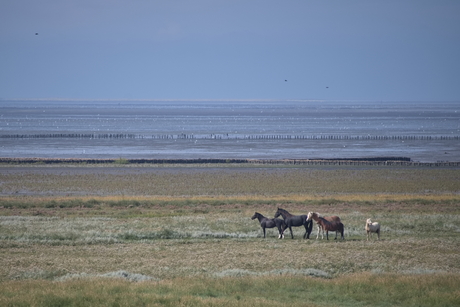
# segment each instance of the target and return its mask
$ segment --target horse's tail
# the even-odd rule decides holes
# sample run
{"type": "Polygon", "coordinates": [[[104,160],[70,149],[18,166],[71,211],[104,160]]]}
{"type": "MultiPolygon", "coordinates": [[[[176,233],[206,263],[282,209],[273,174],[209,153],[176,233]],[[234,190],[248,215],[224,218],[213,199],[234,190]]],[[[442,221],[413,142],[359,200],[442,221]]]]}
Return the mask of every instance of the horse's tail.
{"type": "Polygon", "coordinates": [[[281,220],[281,227],[284,233],[284,229],[285,231],[288,227],[286,222],[283,218],[283,220],[281,220]]]}
{"type": "Polygon", "coordinates": [[[340,227],[339,228],[340,234],[341,232],[341,236],[344,240],[344,227],[343,223],[339,222],[340,227]]]}
{"type": "Polygon", "coordinates": [[[312,231],[313,227],[313,220],[311,219],[312,220],[305,222],[307,223],[306,228],[307,228],[307,232],[309,235],[312,231]]]}

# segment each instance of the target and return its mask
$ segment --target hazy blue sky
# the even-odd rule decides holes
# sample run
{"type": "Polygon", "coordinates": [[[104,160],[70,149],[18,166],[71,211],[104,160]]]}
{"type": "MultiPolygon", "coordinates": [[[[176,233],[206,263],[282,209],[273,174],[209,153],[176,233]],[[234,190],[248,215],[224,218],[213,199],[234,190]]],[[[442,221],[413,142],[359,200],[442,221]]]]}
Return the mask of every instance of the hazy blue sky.
{"type": "Polygon", "coordinates": [[[209,1],[199,0],[175,1],[119,0],[0,0],[0,98],[30,98],[189,99],[306,99],[351,100],[460,100],[460,0],[378,0],[349,1],[267,0],[256,1],[246,0],[209,1]]]}

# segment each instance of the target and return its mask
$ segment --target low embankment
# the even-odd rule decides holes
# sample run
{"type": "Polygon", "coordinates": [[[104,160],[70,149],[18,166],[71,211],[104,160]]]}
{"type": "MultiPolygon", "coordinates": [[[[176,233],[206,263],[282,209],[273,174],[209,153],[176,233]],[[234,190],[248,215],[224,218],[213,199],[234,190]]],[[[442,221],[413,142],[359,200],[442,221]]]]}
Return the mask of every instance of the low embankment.
{"type": "Polygon", "coordinates": [[[124,158],[110,159],[74,158],[0,158],[0,163],[9,164],[103,164],[246,164],[253,164],[292,165],[320,166],[324,165],[339,166],[355,165],[374,166],[414,166],[437,167],[460,167],[460,162],[415,162],[407,157],[381,157],[359,158],[325,159],[317,158],[319,159],[220,159],[216,158],[210,159],[126,159],[124,158]]]}

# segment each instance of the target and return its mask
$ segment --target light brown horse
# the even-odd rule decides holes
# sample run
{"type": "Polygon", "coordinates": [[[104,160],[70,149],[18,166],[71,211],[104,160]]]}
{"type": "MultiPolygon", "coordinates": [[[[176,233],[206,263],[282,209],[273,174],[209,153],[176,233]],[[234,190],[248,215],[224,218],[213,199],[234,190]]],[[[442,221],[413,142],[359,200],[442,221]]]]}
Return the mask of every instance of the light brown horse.
{"type": "MultiPolygon", "coordinates": [[[[318,239],[320,233],[321,231],[322,239],[324,239],[324,229],[319,221],[317,221],[315,220],[317,224],[317,230],[318,230],[316,239],[318,239]]],[[[326,220],[330,222],[336,222],[334,223],[341,222],[341,221],[340,217],[336,216],[329,216],[327,217],[322,217],[326,220]]],[[[317,213],[311,212],[309,212],[307,216],[307,220],[311,220],[314,213],[315,214],[318,216],[321,216],[317,213]]]]}
{"type": "Polygon", "coordinates": [[[323,217],[318,214],[319,213],[313,212],[309,212],[307,216],[307,221],[314,219],[317,224],[318,228],[317,240],[320,233],[318,232],[322,231],[322,240],[324,235],[324,231],[326,231],[326,237],[328,241],[328,232],[331,231],[335,231],[336,235],[335,239],[337,239],[337,233],[340,232],[341,234],[341,239],[344,239],[344,226],[338,216],[333,216],[323,217]]]}

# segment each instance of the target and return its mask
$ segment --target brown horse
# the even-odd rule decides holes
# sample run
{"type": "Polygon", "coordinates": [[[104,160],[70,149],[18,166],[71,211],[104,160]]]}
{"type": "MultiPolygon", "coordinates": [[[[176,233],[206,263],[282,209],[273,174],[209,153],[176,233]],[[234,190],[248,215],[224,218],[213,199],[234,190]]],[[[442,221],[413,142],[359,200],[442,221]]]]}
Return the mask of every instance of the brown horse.
{"type": "Polygon", "coordinates": [[[321,229],[324,235],[324,231],[326,231],[326,237],[328,241],[328,232],[331,231],[335,231],[336,235],[335,239],[337,239],[337,233],[340,232],[341,234],[341,239],[344,239],[344,226],[341,222],[340,218],[337,216],[321,217],[318,213],[314,212],[309,212],[307,216],[307,221],[314,219],[318,226],[318,232],[317,239],[320,231],[321,229]]]}
{"type": "MultiPolygon", "coordinates": [[[[316,238],[317,240],[321,231],[322,239],[324,239],[324,229],[321,224],[317,221],[316,220],[317,226],[317,236],[316,238]]],[[[330,222],[336,222],[334,223],[341,222],[341,221],[340,217],[336,216],[327,216],[329,217],[324,217],[324,219],[330,222]]],[[[309,212],[307,216],[307,220],[311,220],[311,218],[314,212],[309,212]]],[[[319,216],[319,215],[317,212],[316,214],[319,216]]]]}

